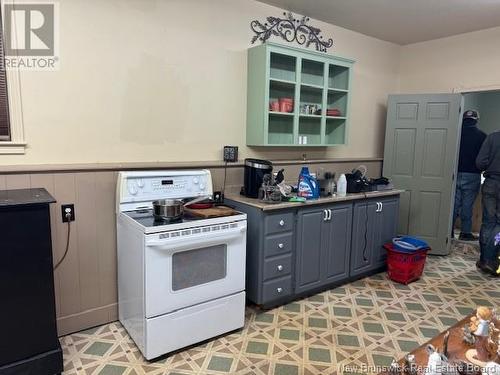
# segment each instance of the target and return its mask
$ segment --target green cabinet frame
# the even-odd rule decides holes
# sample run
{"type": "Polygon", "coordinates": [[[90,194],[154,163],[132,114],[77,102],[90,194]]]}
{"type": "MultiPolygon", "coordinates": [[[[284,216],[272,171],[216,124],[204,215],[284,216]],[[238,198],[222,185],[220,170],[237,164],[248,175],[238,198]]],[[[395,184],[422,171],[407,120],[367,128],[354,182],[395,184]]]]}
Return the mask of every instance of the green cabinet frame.
{"type": "Polygon", "coordinates": [[[267,43],[248,49],[247,101],[247,146],[326,146],[343,145],[347,143],[349,123],[349,114],[353,60],[308,50],[271,43],[267,43]],[[277,102],[281,98],[293,98],[293,112],[271,111],[270,102],[277,102]],[[338,109],[341,113],[337,116],[327,116],[327,109],[338,109]],[[307,106],[321,109],[320,113],[306,113],[307,106]]]}

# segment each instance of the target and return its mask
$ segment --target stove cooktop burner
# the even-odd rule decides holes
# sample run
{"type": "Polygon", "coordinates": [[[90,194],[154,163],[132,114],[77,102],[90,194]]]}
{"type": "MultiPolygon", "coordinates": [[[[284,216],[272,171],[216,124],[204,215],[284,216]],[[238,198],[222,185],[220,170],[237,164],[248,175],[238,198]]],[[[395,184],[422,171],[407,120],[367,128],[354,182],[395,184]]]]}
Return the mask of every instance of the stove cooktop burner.
{"type": "Polygon", "coordinates": [[[144,209],[146,210],[128,211],[123,213],[125,214],[133,219],[145,227],[165,226],[166,225],[197,221],[198,220],[204,220],[204,218],[198,217],[185,213],[182,217],[174,219],[159,219],[155,218],[151,209],[144,209]]]}
{"type": "Polygon", "coordinates": [[[170,218],[164,218],[154,217],[154,220],[162,225],[167,224],[179,223],[183,221],[183,217],[181,216],[182,217],[170,218]]]}

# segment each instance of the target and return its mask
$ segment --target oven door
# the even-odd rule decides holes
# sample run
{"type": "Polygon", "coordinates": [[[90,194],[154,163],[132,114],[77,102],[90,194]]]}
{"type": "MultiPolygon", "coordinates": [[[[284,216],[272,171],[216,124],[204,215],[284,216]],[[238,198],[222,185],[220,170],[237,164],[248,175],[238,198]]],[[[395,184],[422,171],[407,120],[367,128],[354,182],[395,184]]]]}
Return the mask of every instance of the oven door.
{"type": "Polygon", "coordinates": [[[145,299],[146,317],[150,318],[242,291],[245,286],[246,226],[246,221],[241,221],[230,225],[212,226],[212,231],[207,233],[206,227],[203,232],[199,230],[179,231],[174,237],[171,233],[168,238],[162,238],[163,234],[147,236],[145,246],[145,299]]]}

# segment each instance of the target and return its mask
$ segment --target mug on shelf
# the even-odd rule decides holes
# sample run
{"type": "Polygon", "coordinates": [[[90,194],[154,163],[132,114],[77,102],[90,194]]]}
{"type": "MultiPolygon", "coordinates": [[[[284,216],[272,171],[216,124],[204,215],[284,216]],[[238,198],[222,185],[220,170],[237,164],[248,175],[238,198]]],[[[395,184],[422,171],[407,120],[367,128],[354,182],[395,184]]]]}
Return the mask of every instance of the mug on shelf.
{"type": "Polygon", "coordinates": [[[272,111],[276,112],[280,111],[280,106],[278,100],[273,100],[269,102],[269,110],[272,111]]]}
{"type": "Polygon", "coordinates": [[[286,112],[288,113],[293,112],[293,105],[294,101],[293,98],[279,98],[279,111],[282,112],[286,112]]]}

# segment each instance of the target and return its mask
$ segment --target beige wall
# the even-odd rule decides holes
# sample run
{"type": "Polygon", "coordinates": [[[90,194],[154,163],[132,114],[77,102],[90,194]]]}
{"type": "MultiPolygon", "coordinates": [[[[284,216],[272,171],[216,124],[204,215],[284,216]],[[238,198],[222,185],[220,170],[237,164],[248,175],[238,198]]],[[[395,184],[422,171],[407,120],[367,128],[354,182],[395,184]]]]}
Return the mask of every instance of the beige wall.
{"type": "Polygon", "coordinates": [[[401,47],[400,91],[406,93],[428,93],[451,92],[455,89],[466,91],[478,88],[486,89],[491,88],[500,88],[500,51],[498,47],[500,38],[500,27],[489,29],[401,47]]]}
{"type": "MultiPolygon", "coordinates": [[[[248,24],[255,19],[264,20],[267,15],[280,15],[283,10],[250,0],[65,0],[60,2],[60,21],[61,69],[55,72],[21,72],[21,78],[25,131],[28,148],[25,155],[0,156],[0,165],[25,164],[133,162],[144,161],[199,161],[220,159],[222,144],[240,145],[242,158],[251,155],[272,158],[299,158],[304,149],[248,149],[245,145],[246,92],[246,53],[252,34],[248,24]]],[[[399,46],[314,20],[310,22],[321,28],[325,36],[333,36],[336,45],[329,52],[355,59],[350,138],[348,146],[306,150],[309,157],[382,157],[386,95],[397,90],[399,46]]]]}

